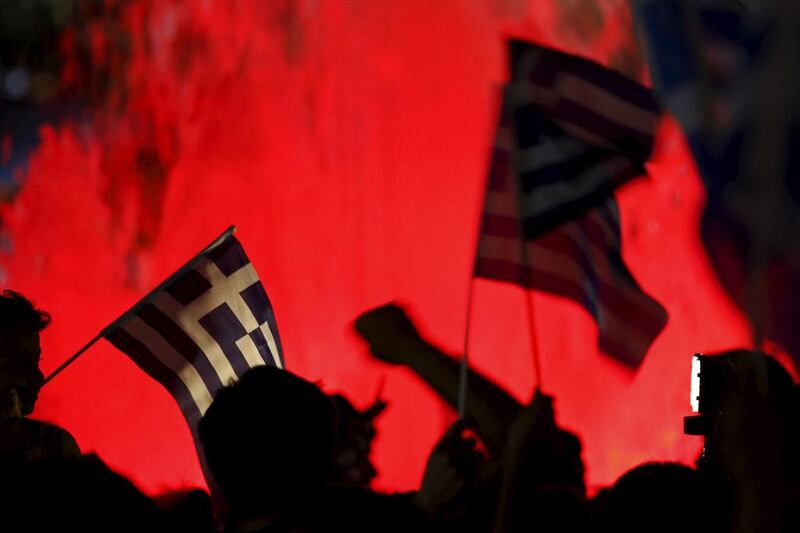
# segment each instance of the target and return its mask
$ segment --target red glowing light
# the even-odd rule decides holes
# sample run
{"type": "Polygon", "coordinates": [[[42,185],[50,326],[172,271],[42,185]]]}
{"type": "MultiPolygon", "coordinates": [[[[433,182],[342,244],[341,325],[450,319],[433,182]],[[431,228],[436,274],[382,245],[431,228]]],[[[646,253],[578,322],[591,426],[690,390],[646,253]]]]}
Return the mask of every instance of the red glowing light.
{"type": "MultiPolygon", "coordinates": [[[[45,370],[50,370],[230,224],[235,224],[276,308],[288,368],[332,391],[345,391],[360,408],[371,403],[379,382],[389,406],[381,418],[374,456],[380,471],[377,486],[396,491],[417,485],[427,453],[453,415],[409,372],[374,362],[352,332],[350,322],[360,311],[395,298],[408,304],[429,335],[455,353],[461,348],[466,294],[505,57],[503,37],[511,33],[639,71],[628,18],[610,1],[599,12],[604,19],[589,40],[566,31],[555,7],[540,1],[530,13],[513,2],[366,2],[356,11],[349,2],[185,2],[155,0],[130,4],[119,20],[132,38],[129,57],[116,56],[110,44],[91,29],[93,55],[128,92],[113,86],[93,111],[89,141],[76,124],[44,128],[21,193],[2,215],[14,249],[2,258],[7,285],[25,293],[55,318],[43,337],[45,370]]],[[[699,442],[682,434],[692,354],[746,344],[748,332],[740,315],[722,294],[705,259],[696,230],[703,192],[676,125],[665,123],[649,176],[620,190],[625,257],[642,286],[668,309],[671,319],[636,376],[596,353],[596,327],[576,304],[535,294],[537,340],[541,349],[545,391],[556,396],[559,422],[583,436],[590,486],[611,482],[624,470],[648,458],[691,460],[699,442]]],[[[171,397],[110,345],[100,344],[44,390],[36,415],[69,428],[85,451],[93,450],[149,491],[203,483],[189,432],[171,397]]],[[[523,294],[517,288],[480,281],[475,298],[472,362],[525,402],[533,387],[523,294]]],[[[64,71],[74,78],[74,64],[64,71]]]]}

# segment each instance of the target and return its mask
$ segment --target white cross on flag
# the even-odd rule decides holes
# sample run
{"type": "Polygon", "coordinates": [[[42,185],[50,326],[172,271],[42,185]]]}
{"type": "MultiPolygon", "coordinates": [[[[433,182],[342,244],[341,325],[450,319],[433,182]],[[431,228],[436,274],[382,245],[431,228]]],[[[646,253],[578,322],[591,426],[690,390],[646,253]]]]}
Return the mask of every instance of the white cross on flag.
{"type": "Polygon", "coordinates": [[[272,307],[259,277],[238,240],[234,236],[232,227],[219,238],[103,331],[101,335],[126,354],[141,368],[160,383],[174,396],[193,431],[218,391],[254,367],[264,365],[284,367],[282,348],[272,307]]]}

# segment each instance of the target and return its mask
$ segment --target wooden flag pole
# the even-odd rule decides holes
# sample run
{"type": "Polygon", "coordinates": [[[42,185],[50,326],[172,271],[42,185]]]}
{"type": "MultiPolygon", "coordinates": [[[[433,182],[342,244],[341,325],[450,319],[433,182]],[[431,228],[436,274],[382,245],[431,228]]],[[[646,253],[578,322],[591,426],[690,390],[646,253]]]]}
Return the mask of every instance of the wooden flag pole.
{"type": "Polygon", "coordinates": [[[141,299],[133,306],[103,329],[91,340],[44,379],[43,386],[50,381],[73,363],[94,344],[115,328],[128,317],[136,312],[156,294],[160,292],[188,270],[203,255],[223,242],[235,233],[236,227],[231,225],[218,237],[205,247],[188,261],[179,269],[141,299]]]}

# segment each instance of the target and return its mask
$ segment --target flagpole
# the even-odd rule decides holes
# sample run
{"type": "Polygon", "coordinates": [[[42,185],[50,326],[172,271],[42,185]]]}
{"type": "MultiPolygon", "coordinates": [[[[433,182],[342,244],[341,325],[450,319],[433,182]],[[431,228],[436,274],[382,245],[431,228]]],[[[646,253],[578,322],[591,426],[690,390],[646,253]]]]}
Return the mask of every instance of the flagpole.
{"type": "Polygon", "coordinates": [[[463,352],[459,374],[458,409],[459,417],[464,418],[466,414],[466,409],[469,369],[468,354],[472,312],[472,304],[475,282],[475,277],[471,275],[468,290],[466,309],[465,326],[463,352]]]}
{"type": "Polygon", "coordinates": [[[193,266],[198,259],[212,249],[218,246],[236,232],[236,227],[232,224],[218,237],[189,260],[179,269],[141,299],[133,306],[104,328],[91,340],[44,379],[43,386],[49,382],[78,359],[82,355],[93,345],[131,315],[135,313],[146,303],[148,303],[152,296],[171,284],[193,266]]]}
{"type": "Polygon", "coordinates": [[[520,252],[522,260],[523,276],[524,284],[523,289],[525,293],[528,322],[529,340],[535,378],[535,393],[541,390],[542,386],[542,377],[539,351],[536,333],[533,297],[531,290],[531,282],[527,242],[525,238],[524,224],[520,216],[520,252]]]}
{"type": "MultiPolygon", "coordinates": [[[[535,327],[533,297],[531,293],[531,276],[525,223],[523,215],[522,196],[520,192],[520,175],[514,170],[514,192],[517,202],[518,238],[520,249],[519,251],[523,269],[521,278],[526,299],[530,348],[533,365],[535,385],[534,395],[541,390],[542,382],[542,377],[539,353],[535,327]]],[[[515,145],[513,154],[518,154],[518,149],[515,145]]],[[[517,163],[515,159],[513,168],[517,169],[517,163]]],[[[516,126],[512,124],[512,128],[516,126]]]]}
{"type": "Polygon", "coordinates": [[[43,381],[42,386],[46,385],[50,381],[68,367],[93,345],[102,338],[102,334],[98,334],[73,355],[47,376],[43,381]]]}
{"type": "Polygon", "coordinates": [[[468,284],[467,298],[465,316],[465,323],[464,338],[461,364],[459,370],[459,383],[457,403],[458,413],[460,418],[466,417],[466,409],[468,388],[469,368],[469,358],[468,354],[472,316],[472,310],[475,285],[476,266],[479,254],[481,238],[481,230],[483,222],[483,218],[488,200],[488,185],[491,177],[487,177],[484,188],[484,195],[480,207],[478,219],[478,238],[476,241],[473,256],[472,268],[468,284]]]}
{"type": "MultiPolygon", "coordinates": [[[[542,375],[539,350],[536,333],[534,308],[533,295],[531,290],[527,287],[525,287],[529,330],[529,338],[533,364],[536,388],[538,392],[542,387],[542,375]]],[[[526,280],[528,275],[526,273],[526,280]]]]}

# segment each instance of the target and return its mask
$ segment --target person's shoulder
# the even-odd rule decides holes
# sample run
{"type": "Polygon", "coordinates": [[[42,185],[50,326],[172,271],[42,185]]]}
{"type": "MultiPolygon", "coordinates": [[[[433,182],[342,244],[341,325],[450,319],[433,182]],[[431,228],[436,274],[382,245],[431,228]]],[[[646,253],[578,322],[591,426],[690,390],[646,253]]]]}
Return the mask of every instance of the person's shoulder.
{"type": "Polygon", "coordinates": [[[60,426],[51,423],[33,419],[25,419],[28,424],[35,428],[38,433],[40,441],[52,452],[65,457],[79,457],[81,454],[80,449],[74,437],[65,429],[60,426]]]}
{"type": "Polygon", "coordinates": [[[60,426],[52,423],[30,418],[25,418],[24,421],[33,427],[34,426],[42,433],[51,436],[63,436],[75,440],[67,430],[60,426]]]}

